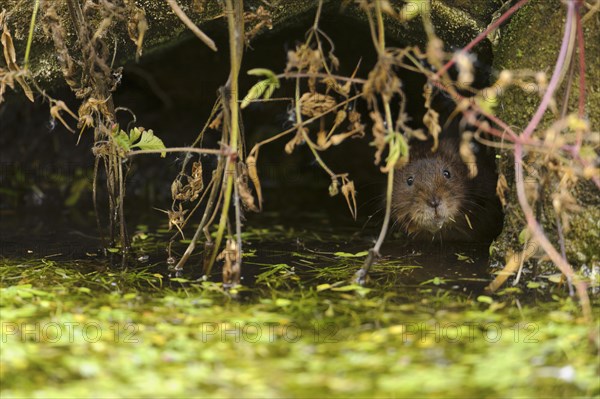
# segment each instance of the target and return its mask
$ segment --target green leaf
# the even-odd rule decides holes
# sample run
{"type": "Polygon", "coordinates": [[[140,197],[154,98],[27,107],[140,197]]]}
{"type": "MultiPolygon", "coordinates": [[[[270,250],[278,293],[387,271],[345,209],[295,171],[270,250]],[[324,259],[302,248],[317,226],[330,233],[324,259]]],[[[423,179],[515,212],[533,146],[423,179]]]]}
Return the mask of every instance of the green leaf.
{"type": "Polygon", "coordinates": [[[44,291],[33,288],[31,284],[24,284],[22,285],[15,286],[18,296],[25,299],[30,298],[34,296],[49,296],[53,294],[44,291]]]}
{"type": "Polygon", "coordinates": [[[447,282],[444,278],[438,277],[433,277],[435,278],[422,282],[418,284],[422,286],[424,285],[433,284],[437,286],[439,286],[447,283],[447,282]]]}
{"type": "Polygon", "coordinates": [[[129,151],[131,147],[131,142],[128,135],[122,130],[121,130],[113,136],[114,140],[118,147],[122,148],[125,151],[129,151]]]}
{"type": "Polygon", "coordinates": [[[321,284],[316,287],[317,292],[319,292],[330,289],[332,287],[331,284],[323,283],[325,284],[321,284]]]}
{"type": "Polygon", "coordinates": [[[368,251],[362,251],[355,254],[344,252],[338,252],[334,253],[335,256],[349,258],[359,257],[363,257],[368,255],[368,251]]]}
{"type": "MultiPolygon", "coordinates": [[[[137,147],[143,150],[158,150],[166,148],[162,140],[154,135],[153,130],[146,130],[148,131],[143,131],[140,140],[131,147],[137,147]]],[[[167,152],[162,152],[160,157],[165,157],[167,152]]]]}
{"type": "Polygon", "coordinates": [[[248,106],[252,101],[260,98],[269,99],[275,90],[280,87],[280,83],[275,73],[268,69],[262,68],[256,68],[248,71],[247,74],[255,76],[264,76],[266,79],[260,81],[253,86],[252,87],[242,101],[240,106],[241,110],[248,106]]]}
{"type": "Polygon", "coordinates": [[[263,97],[264,99],[268,99],[271,98],[272,95],[275,90],[275,89],[279,87],[279,84],[275,85],[276,84],[270,84],[266,89],[263,97]]]}
{"type": "Polygon", "coordinates": [[[556,283],[558,284],[563,282],[563,275],[559,273],[555,274],[548,276],[547,277],[550,282],[556,283]]]}
{"type": "Polygon", "coordinates": [[[527,227],[520,232],[518,239],[520,244],[525,244],[531,237],[531,235],[527,227]]]}
{"type": "Polygon", "coordinates": [[[77,180],[71,185],[70,193],[69,197],[65,201],[65,205],[69,207],[76,205],[83,192],[89,187],[89,183],[88,179],[84,177],[77,180]]]}
{"type": "Polygon", "coordinates": [[[134,143],[135,142],[139,139],[142,134],[142,130],[141,132],[136,126],[135,128],[131,129],[129,134],[130,142],[130,143],[134,143]]]}
{"type": "Polygon", "coordinates": [[[483,295],[481,295],[477,297],[477,301],[480,302],[484,303],[491,304],[493,303],[493,299],[491,297],[483,295]]]}
{"type": "Polygon", "coordinates": [[[274,72],[268,69],[264,68],[255,68],[247,71],[248,76],[249,75],[258,76],[263,76],[269,80],[274,82],[278,82],[278,78],[274,72]]]}
{"type": "Polygon", "coordinates": [[[335,287],[331,288],[332,291],[343,292],[349,292],[353,291],[359,295],[364,296],[370,292],[372,290],[369,288],[367,288],[357,284],[351,284],[345,286],[339,287],[335,287]]]}
{"type": "Polygon", "coordinates": [[[26,290],[19,290],[18,292],[18,296],[24,299],[28,299],[33,297],[33,295],[30,291],[26,290]]]}
{"type": "Polygon", "coordinates": [[[488,92],[488,95],[484,97],[484,95],[478,95],[474,97],[476,104],[487,113],[494,115],[494,109],[498,106],[499,102],[498,96],[491,95],[490,96],[488,92]]]}
{"type": "Polygon", "coordinates": [[[339,287],[333,287],[332,290],[334,291],[345,292],[354,291],[360,289],[364,288],[363,287],[357,284],[349,284],[351,285],[347,285],[339,287]]]}
{"type": "Polygon", "coordinates": [[[191,281],[189,280],[184,278],[180,278],[176,277],[177,278],[171,278],[170,281],[173,282],[186,283],[191,281]]]}
{"type": "Polygon", "coordinates": [[[286,307],[293,303],[292,302],[290,299],[285,298],[277,298],[275,301],[275,305],[279,307],[286,307]]]}
{"type": "Polygon", "coordinates": [[[246,108],[252,101],[257,99],[261,97],[265,90],[269,85],[268,80],[260,81],[253,86],[252,87],[242,101],[240,107],[242,109],[246,108]]]}
{"type": "Polygon", "coordinates": [[[466,255],[464,255],[460,253],[455,253],[456,256],[458,261],[462,261],[468,263],[474,263],[474,260],[470,257],[466,255]]]}

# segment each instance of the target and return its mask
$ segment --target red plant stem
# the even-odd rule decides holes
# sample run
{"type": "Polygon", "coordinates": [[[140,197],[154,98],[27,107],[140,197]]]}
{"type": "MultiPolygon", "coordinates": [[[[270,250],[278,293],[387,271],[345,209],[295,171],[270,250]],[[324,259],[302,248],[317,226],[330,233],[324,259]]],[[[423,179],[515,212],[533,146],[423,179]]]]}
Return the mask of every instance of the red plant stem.
{"type": "MultiPolygon", "coordinates": [[[[581,18],[579,11],[579,8],[582,2],[578,2],[576,9],[577,37],[579,61],[579,101],[578,116],[583,119],[585,112],[585,105],[586,91],[585,87],[586,83],[585,78],[585,46],[581,18]]],[[[581,145],[582,139],[582,133],[578,131],[576,148],[578,152],[581,145]]]]}
{"type": "MultiPolygon", "coordinates": [[[[535,218],[533,211],[528,202],[526,196],[523,178],[523,147],[521,142],[515,143],[515,180],[518,199],[526,219],[528,227],[534,238],[554,263],[569,280],[574,282],[581,304],[585,321],[591,321],[591,311],[589,299],[585,282],[578,279],[569,263],[560,255],[545,235],[541,227],[535,218]]],[[[568,8],[567,19],[561,48],[554,72],[545,94],[534,116],[522,134],[527,140],[537,126],[548,106],[551,98],[557,86],[566,55],[568,44],[570,40],[571,29],[575,15],[575,4],[572,0],[567,3],[568,8]]]]}
{"type": "Polygon", "coordinates": [[[523,182],[522,145],[518,142],[515,146],[515,177],[518,199],[526,219],[528,227],[534,238],[540,245],[552,261],[567,278],[574,283],[578,295],[581,303],[584,317],[586,321],[591,321],[590,303],[586,283],[578,279],[569,263],[560,255],[545,235],[539,224],[535,218],[533,211],[528,202],[526,196],[523,182]]]}
{"type": "MultiPolygon", "coordinates": [[[[495,29],[505,21],[515,12],[530,0],[521,0],[516,4],[509,9],[499,18],[495,22],[490,25],[474,39],[464,47],[461,51],[462,54],[471,50],[471,49],[485,38],[486,38],[489,33],[495,29]]],[[[454,57],[446,63],[434,76],[433,79],[439,79],[441,75],[454,65],[455,61],[455,57],[454,57]]]]}
{"type": "Polygon", "coordinates": [[[568,1],[568,12],[564,35],[559,54],[552,77],[540,104],[536,112],[523,132],[522,135],[525,139],[529,139],[534,130],[536,129],[552,99],[552,96],[557,87],[564,65],[568,49],[574,14],[574,1],[568,1]]]}

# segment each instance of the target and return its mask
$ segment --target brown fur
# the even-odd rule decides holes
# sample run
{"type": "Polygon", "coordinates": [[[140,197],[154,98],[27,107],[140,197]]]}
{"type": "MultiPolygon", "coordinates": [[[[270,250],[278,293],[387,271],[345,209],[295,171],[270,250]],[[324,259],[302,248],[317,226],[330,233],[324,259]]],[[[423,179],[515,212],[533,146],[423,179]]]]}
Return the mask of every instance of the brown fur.
{"type": "Polygon", "coordinates": [[[441,141],[437,152],[431,152],[431,142],[417,142],[411,145],[410,162],[397,172],[394,179],[392,209],[396,224],[414,238],[425,239],[439,238],[450,241],[490,241],[500,232],[502,216],[498,200],[495,195],[495,186],[496,176],[493,170],[482,170],[480,164],[478,178],[469,179],[468,166],[463,163],[459,155],[459,142],[448,139],[441,141]],[[412,179],[412,185],[408,184],[408,178],[412,179]]]}

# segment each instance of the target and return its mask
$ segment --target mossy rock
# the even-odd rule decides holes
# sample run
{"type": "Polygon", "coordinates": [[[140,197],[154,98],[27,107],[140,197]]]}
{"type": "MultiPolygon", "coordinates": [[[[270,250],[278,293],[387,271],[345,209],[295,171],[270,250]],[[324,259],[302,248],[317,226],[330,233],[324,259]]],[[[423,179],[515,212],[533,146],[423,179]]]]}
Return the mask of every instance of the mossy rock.
{"type": "MultiPolygon", "coordinates": [[[[143,46],[144,54],[177,44],[181,39],[192,35],[170,8],[166,1],[144,0],[135,1],[124,0],[123,4],[126,8],[131,6],[144,11],[149,26],[144,38],[143,46]]],[[[42,0],[34,35],[31,53],[31,68],[33,76],[43,88],[65,84],[57,61],[52,38],[44,32],[40,20],[44,14],[45,6],[42,0]]],[[[180,7],[198,26],[211,31],[226,31],[221,2],[213,0],[201,2],[194,0],[177,0],[180,7]],[[211,26],[211,22],[220,20],[222,22],[216,26],[211,26]]],[[[7,10],[7,21],[15,42],[18,56],[22,59],[26,45],[33,8],[32,2],[23,2],[19,0],[7,0],[0,8],[7,10]]],[[[275,0],[269,10],[272,15],[274,28],[279,28],[290,22],[290,20],[316,7],[316,3],[299,0],[279,1],[275,0]]],[[[124,22],[112,20],[116,58],[116,66],[132,60],[136,51],[136,46],[130,38],[124,22]]],[[[53,3],[61,24],[65,29],[69,48],[77,48],[76,38],[66,1],[53,3]]],[[[259,0],[245,0],[246,8],[255,10],[265,4],[259,0]]],[[[132,15],[124,15],[127,21],[131,20],[132,15]]],[[[92,27],[100,21],[89,21],[92,27]]],[[[0,65],[5,61],[0,58],[0,65]]]]}
{"type": "MultiPolygon", "coordinates": [[[[49,4],[55,7],[61,26],[65,29],[67,44],[70,49],[77,48],[77,41],[66,2],[50,3],[46,0],[41,2],[37,18],[32,45],[30,65],[33,76],[40,85],[45,88],[64,84],[52,39],[48,33],[44,31],[41,21],[49,4]]],[[[450,47],[455,48],[463,46],[485,27],[483,22],[491,18],[497,0],[488,0],[472,9],[473,13],[465,12],[465,4],[457,0],[432,0],[432,18],[437,32],[450,47]]],[[[191,35],[165,1],[141,0],[134,2],[124,0],[123,5],[132,11],[134,6],[144,11],[148,24],[148,29],[144,37],[143,48],[144,54],[176,44],[183,38],[191,35]]],[[[271,14],[274,30],[283,29],[300,20],[313,17],[318,2],[301,0],[272,0],[267,4],[259,0],[245,0],[245,10],[255,10],[262,6],[271,14]]],[[[6,0],[0,9],[7,10],[7,22],[15,43],[18,58],[17,62],[22,65],[33,9],[33,3],[17,0],[6,0]]],[[[194,0],[179,0],[178,3],[187,15],[200,27],[208,32],[218,34],[226,31],[221,4],[214,0],[202,2],[194,0]]],[[[115,51],[115,66],[121,65],[133,59],[136,46],[129,37],[125,22],[131,21],[132,15],[122,15],[124,22],[113,19],[111,30],[115,37],[110,39],[111,51],[115,51]]],[[[419,17],[412,21],[403,24],[391,19],[386,21],[390,37],[411,44],[426,42],[419,17]]],[[[366,25],[364,14],[356,4],[345,4],[339,0],[325,0],[324,11],[345,11],[346,15],[357,16],[366,25]]],[[[100,21],[89,21],[91,26],[100,21]]],[[[266,27],[259,34],[267,33],[266,27]]],[[[5,62],[0,59],[0,66],[5,62]]]]}
{"type": "Polygon", "coordinates": [[[466,0],[447,0],[446,3],[449,6],[467,13],[472,16],[472,18],[478,21],[482,24],[489,24],[495,12],[502,7],[504,0],[482,0],[478,1],[466,0]]]}

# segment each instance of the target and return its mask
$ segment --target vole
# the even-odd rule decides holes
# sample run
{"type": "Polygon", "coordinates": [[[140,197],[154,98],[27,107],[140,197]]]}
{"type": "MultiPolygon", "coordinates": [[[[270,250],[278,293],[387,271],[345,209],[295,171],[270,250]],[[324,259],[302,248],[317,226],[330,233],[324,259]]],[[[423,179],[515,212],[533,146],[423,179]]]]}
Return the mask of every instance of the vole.
{"type": "Polygon", "coordinates": [[[490,242],[500,233],[502,225],[502,213],[499,201],[495,193],[497,177],[493,166],[486,162],[485,156],[479,147],[475,147],[478,160],[477,164],[478,174],[473,179],[469,175],[469,168],[473,165],[465,165],[459,154],[459,141],[451,138],[446,139],[442,138],[436,151],[432,151],[432,140],[411,142],[409,162],[394,175],[392,213],[395,223],[413,239],[431,240],[438,239],[445,241],[490,242]]]}

